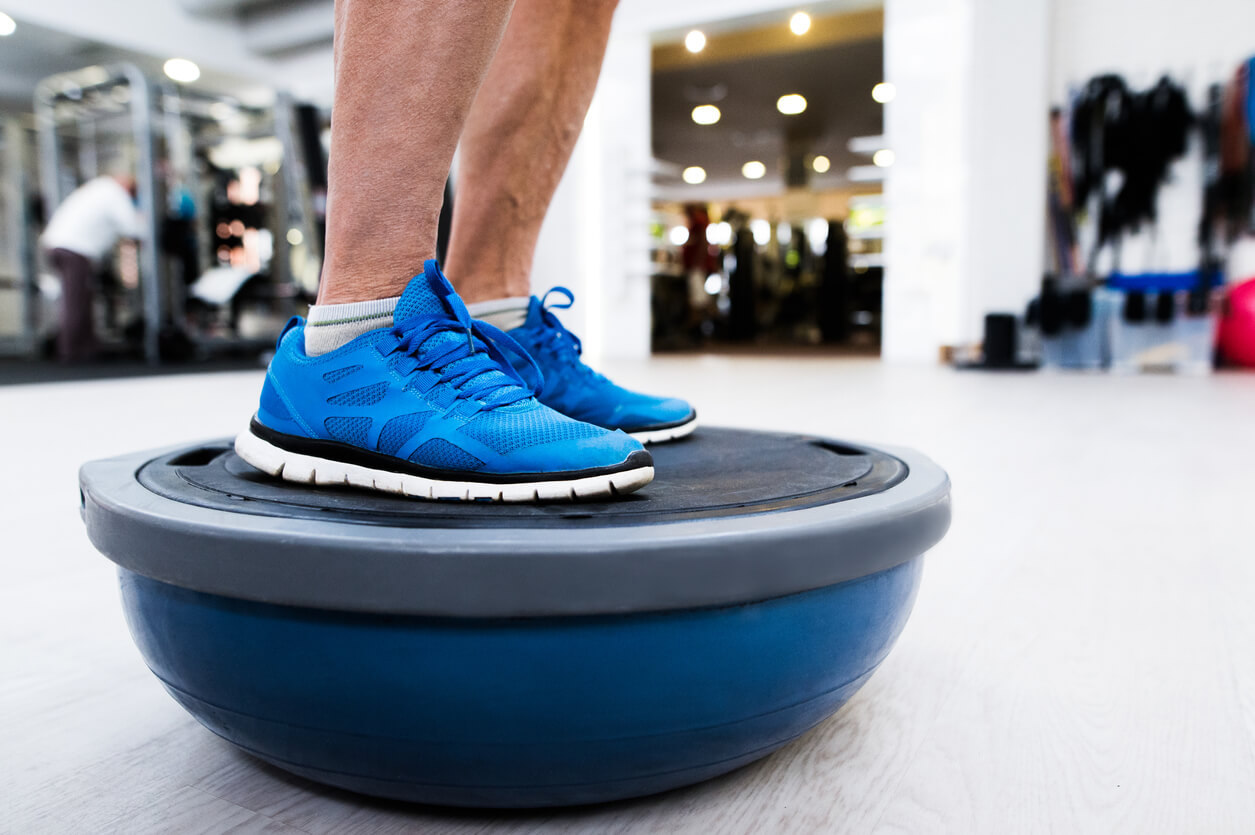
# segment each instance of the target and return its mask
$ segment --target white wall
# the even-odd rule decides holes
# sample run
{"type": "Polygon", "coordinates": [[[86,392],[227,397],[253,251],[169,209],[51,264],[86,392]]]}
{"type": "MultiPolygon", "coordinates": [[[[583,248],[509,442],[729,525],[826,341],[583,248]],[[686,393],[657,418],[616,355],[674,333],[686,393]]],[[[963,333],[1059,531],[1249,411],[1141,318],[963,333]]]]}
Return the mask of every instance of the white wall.
{"type": "Polygon", "coordinates": [[[1200,94],[1208,81],[1230,78],[1238,62],[1255,55],[1255,3],[1244,0],[1052,0],[1052,95],[1060,98],[1070,84],[1077,84],[1100,72],[1120,72],[1136,85],[1152,85],[1163,71],[1171,71],[1176,78],[1188,77],[1191,89],[1200,94]]]}
{"type": "Polygon", "coordinates": [[[965,117],[966,186],[961,193],[966,206],[960,270],[967,279],[961,299],[956,343],[981,339],[986,312],[1020,312],[1039,288],[1044,264],[1047,189],[1049,41],[1043,34],[1049,30],[1049,0],[974,0],[965,117]]]}
{"type": "MultiPolygon", "coordinates": [[[[898,86],[898,98],[886,108],[886,132],[898,158],[886,183],[887,220],[884,355],[889,360],[935,360],[940,346],[979,341],[984,312],[1019,311],[1036,291],[1044,266],[1047,114],[1050,104],[1066,104],[1068,91],[1101,72],[1119,72],[1136,88],[1150,87],[1165,71],[1188,88],[1194,107],[1203,105],[1208,84],[1228,79],[1239,62],[1255,54],[1255,0],[947,0],[886,0],[886,76],[898,86]]],[[[1121,267],[1126,270],[1186,270],[1197,266],[1198,253],[1194,238],[1201,205],[1201,162],[1197,140],[1187,155],[1170,170],[1171,182],[1160,191],[1160,227],[1125,240],[1121,267]]],[[[1110,268],[1109,256],[1099,262],[1100,273],[1110,268]]]]}
{"type": "Polygon", "coordinates": [[[886,77],[897,86],[897,98],[886,109],[886,136],[897,157],[886,182],[885,305],[882,354],[886,360],[936,362],[940,346],[979,340],[985,311],[1021,309],[1041,279],[1043,249],[1048,62],[1048,0],[886,0],[886,77]]]}
{"type": "Polygon", "coordinates": [[[967,18],[967,0],[887,0],[885,8],[885,77],[897,87],[897,96],[885,108],[885,135],[896,157],[884,184],[886,207],[885,268],[882,337],[882,356],[891,360],[935,361],[938,348],[955,329],[961,286],[960,257],[967,206],[955,197],[961,194],[966,177],[962,112],[970,27],[967,18]]]}

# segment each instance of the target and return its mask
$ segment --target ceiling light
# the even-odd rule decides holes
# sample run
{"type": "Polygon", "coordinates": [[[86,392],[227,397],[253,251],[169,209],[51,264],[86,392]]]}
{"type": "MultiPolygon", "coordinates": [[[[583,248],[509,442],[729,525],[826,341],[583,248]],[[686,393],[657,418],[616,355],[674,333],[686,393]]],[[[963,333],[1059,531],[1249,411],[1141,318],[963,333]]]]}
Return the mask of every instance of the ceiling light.
{"type": "Polygon", "coordinates": [[[669,239],[672,245],[677,246],[681,246],[687,243],[690,236],[689,230],[685,226],[676,225],[671,228],[669,232],[669,239]]]}
{"type": "Polygon", "coordinates": [[[814,171],[821,174],[828,172],[831,166],[831,161],[827,156],[821,155],[817,155],[812,162],[812,167],[814,171]]]}
{"type": "Polygon", "coordinates": [[[806,33],[811,28],[811,18],[807,13],[799,11],[792,16],[789,23],[790,28],[793,34],[800,36],[806,33]]]}
{"type": "Polygon", "coordinates": [[[896,95],[896,86],[889,82],[880,82],[873,86],[871,93],[873,99],[879,103],[887,103],[893,100],[896,95]]]}
{"type": "Polygon", "coordinates": [[[168,77],[177,82],[188,83],[196,81],[201,75],[200,69],[197,64],[189,60],[181,58],[173,58],[166,61],[163,66],[163,70],[168,77]]]}
{"type": "Polygon", "coordinates": [[[16,22],[7,14],[0,12],[0,37],[6,37],[12,35],[16,29],[16,22]]]}
{"type": "Polygon", "coordinates": [[[684,169],[682,173],[682,178],[686,183],[695,185],[704,182],[706,178],[706,172],[701,166],[691,166],[684,169]]]}
{"type": "Polygon", "coordinates": [[[766,167],[764,163],[760,161],[754,160],[745,163],[742,167],[742,173],[745,178],[753,180],[761,179],[766,174],[766,167]]]}
{"type": "Polygon", "coordinates": [[[705,48],[707,40],[705,35],[699,30],[691,30],[686,36],[684,41],[685,47],[690,53],[699,53],[705,48]]]}
{"type": "Polygon", "coordinates": [[[882,149],[875,152],[873,156],[873,162],[876,167],[888,167],[893,165],[895,160],[895,153],[890,149],[882,149]]]}
{"type": "Polygon", "coordinates": [[[777,108],[779,112],[785,115],[796,115],[805,111],[807,104],[806,99],[802,96],[798,94],[786,94],[778,99],[777,104],[777,108]]]}
{"type": "Polygon", "coordinates": [[[717,123],[721,117],[721,111],[715,105],[707,104],[696,106],[692,111],[692,118],[694,122],[700,125],[709,125],[717,123]]]}

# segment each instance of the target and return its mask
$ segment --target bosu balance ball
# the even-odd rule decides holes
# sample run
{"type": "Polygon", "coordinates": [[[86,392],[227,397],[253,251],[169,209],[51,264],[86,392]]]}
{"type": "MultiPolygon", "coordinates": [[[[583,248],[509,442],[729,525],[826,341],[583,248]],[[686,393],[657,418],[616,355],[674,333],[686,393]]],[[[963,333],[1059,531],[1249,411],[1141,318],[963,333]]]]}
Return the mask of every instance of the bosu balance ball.
{"type": "Polygon", "coordinates": [[[118,565],[126,618],[145,661],[174,698],[210,730],[263,760],[306,778],[371,795],[456,806],[523,807],[592,803],[653,793],[710,778],[761,758],[815,726],[843,705],[883,661],[907,620],[920,579],[923,553],[943,537],[950,519],[948,478],[933,462],[907,449],[882,450],[797,435],[705,428],[686,441],[654,447],[657,480],[640,492],[612,501],[531,505],[428,502],[339,488],[299,485],[269,479],[238,459],[225,440],[89,463],[81,471],[82,512],[92,543],[118,565]]]}

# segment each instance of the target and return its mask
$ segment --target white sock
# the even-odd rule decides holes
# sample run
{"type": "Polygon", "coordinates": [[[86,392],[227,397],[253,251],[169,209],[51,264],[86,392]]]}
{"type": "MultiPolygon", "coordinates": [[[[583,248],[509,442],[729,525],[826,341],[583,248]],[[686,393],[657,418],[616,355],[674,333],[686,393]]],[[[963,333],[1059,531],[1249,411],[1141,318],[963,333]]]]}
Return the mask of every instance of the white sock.
{"type": "Polygon", "coordinates": [[[473,318],[485,321],[504,331],[509,331],[522,325],[526,320],[530,302],[530,296],[495,299],[473,304],[467,308],[473,318]]]}
{"type": "Polygon", "coordinates": [[[310,356],[318,356],[334,350],[367,332],[393,324],[393,312],[400,297],[395,297],[354,303],[315,305],[310,307],[305,330],[305,353],[310,356]]]}

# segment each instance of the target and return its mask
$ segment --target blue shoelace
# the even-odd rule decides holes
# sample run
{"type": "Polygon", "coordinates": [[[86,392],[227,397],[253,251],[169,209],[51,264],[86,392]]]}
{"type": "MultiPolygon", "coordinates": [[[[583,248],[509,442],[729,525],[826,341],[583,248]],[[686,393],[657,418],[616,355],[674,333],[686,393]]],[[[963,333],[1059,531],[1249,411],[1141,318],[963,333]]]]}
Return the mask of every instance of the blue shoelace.
{"type": "Polygon", "coordinates": [[[582,362],[582,343],[578,337],[566,329],[551,311],[568,309],[573,305],[574,295],[567,287],[555,286],[546,292],[540,301],[541,319],[545,326],[543,332],[534,329],[529,332],[534,342],[533,348],[553,360],[557,365],[569,367],[577,373],[594,381],[605,381],[604,376],[598,373],[582,362]],[[565,303],[549,303],[549,297],[556,293],[565,297],[565,303]]]}
{"type": "Polygon", "coordinates": [[[419,370],[430,370],[439,375],[441,382],[450,384],[456,391],[456,400],[480,401],[482,410],[492,410],[528,399],[543,386],[543,375],[529,354],[510,336],[488,323],[472,319],[458,296],[440,294],[448,313],[420,314],[393,326],[392,333],[399,341],[387,354],[402,354],[402,360],[395,365],[398,372],[407,376],[419,370]],[[452,333],[465,336],[434,349],[422,350],[430,338],[442,333],[452,333]],[[515,367],[507,356],[507,352],[520,358],[522,368],[530,370],[535,379],[528,381],[515,367]],[[504,374],[505,380],[492,374],[493,370],[504,374]]]}

